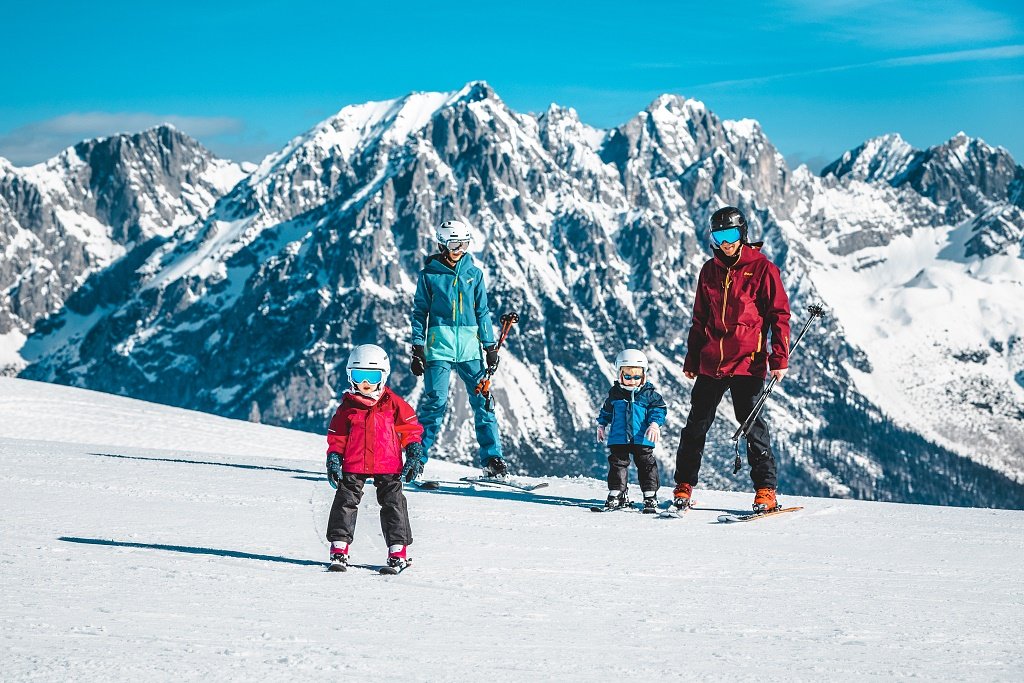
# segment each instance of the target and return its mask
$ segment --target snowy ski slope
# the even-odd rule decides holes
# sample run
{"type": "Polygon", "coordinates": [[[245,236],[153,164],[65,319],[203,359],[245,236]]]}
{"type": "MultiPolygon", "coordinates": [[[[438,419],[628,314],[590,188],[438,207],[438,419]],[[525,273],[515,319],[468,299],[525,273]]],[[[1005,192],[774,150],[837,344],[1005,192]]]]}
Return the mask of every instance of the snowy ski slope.
{"type": "MultiPolygon", "coordinates": [[[[346,574],[326,574],[324,528],[332,493],[322,474],[322,438],[75,389],[0,377],[0,680],[217,680],[743,680],[776,681],[900,679],[1005,681],[1024,680],[1024,637],[1020,625],[1024,594],[1019,568],[1024,555],[1024,512],[945,508],[780,496],[807,510],[745,525],[718,525],[718,513],[748,508],[751,495],[697,490],[699,509],[676,521],[629,513],[594,515],[583,507],[604,498],[602,481],[558,478],[536,494],[475,490],[452,484],[433,492],[409,491],[414,534],[413,568],[396,578],[355,566],[346,574]]],[[[365,499],[352,557],[355,564],[379,565],[386,555],[371,491],[365,499]]],[[[426,474],[452,483],[470,470],[433,460],[426,474]]]]}

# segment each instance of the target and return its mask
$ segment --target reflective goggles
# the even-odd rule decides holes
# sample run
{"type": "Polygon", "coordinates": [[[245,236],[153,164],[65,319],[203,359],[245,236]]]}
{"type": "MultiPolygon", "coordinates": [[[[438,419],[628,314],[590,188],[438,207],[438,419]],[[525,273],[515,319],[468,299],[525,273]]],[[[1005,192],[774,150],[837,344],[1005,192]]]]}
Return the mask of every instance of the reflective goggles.
{"type": "Polygon", "coordinates": [[[469,245],[470,240],[448,240],[445,244],[446,248],[450,251],[454,252],[458,252],[467,250],[469,245]]]}
{"type": "Polygon", "coordinates": [[[621,374],[621,378],[623,381],[642,380],[643,378],[643,374],[636,375],[626,374],[621,374]]]}
{"type": "Polygon", "coordinates": [[[374,385],[378,384],[382,381],[383,375],[382,370],[376,369],[353,369],[350,373],[351,381],[356,385],[363,383],[364,381],[374,385]]]}
{"type": "Polygon", "coordinates": [[[730,228],[725,230],[713,231],[711,233],[711,238],[714,243],[719,246],[723,244],[737,242],[741,239],[741,232],[739,228],[730,228]]]}

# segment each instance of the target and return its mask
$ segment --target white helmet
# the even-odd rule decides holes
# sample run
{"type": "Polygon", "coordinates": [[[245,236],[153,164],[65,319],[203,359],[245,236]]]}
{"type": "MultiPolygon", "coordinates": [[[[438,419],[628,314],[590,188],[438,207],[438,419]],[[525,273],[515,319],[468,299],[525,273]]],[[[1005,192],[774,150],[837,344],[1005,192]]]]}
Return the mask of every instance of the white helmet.
{"type": "Polygon", "coordinates": [[[644,353],[638,349],[628,348],[620,352],[616,357],[615,362],[616,370],[619,371],[623,367],[641,367],[646,374],[649,367],[648,359],[644,353]]]}
{"type": "Polygon", "coordinates": [[[450,250],[453,243],[466,243],[467,247],[472,240],[473,236],[471,227],[468,224],[458,220],[446,220],[439,225],[435,231],[435,237],[437,242],[450,250]]]}
{"type": "Polygon", "coordinates": [[[381,347],[370,344],[363,344],[355,347],[350,354],[346,368],[348,380],[354,386],[363,380],[353,377],[353,374],[359,375],[361,371],[381,371],[380,381],[381,390],[386,383],[390,372],[390,361],[388,355],[381,347]]]}

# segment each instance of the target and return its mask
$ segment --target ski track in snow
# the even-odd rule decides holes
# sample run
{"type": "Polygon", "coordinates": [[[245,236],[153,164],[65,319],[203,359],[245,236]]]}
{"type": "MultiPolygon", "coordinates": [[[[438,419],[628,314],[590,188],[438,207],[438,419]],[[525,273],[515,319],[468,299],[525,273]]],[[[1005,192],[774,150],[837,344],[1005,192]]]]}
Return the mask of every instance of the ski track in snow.
{"type": "MultiPolygon", "coordinates": [[[[1021,680],[1024,675],[1024,638],[1018,625],[1024,598],[1018,570],[1024,547],[1024,512],[903,505],[784,496],[784,503],[806,506],[805,511],[739,526],[715,523],[722,510],[746,510],[751,495],[697,490],[698,509],[677,521],[626,513],[592,515],[584,507],[604,499],[604,483],[586,478],[548,479],[550,487],[531,495],[445,483],[438,492],[409,490],[414,565],[399,577],[383,577],[361,566],[342,574],[327,574],[324,530],[332,493],[323,476],[323,436],[266,427],[86,391],[19,380],[0,379],[0,577],[0,669],[3,680],[216,680],[367,679],[393,675],[405,680],[595,680],[609,675],[694,680],[1021,680]]],[[[367,491],[352,552],[353,564],[380,565],[386,554],[372,491],[367,491]]],[[[434,460],[426,474],[452,483],[472,470],[434,460]]]]}

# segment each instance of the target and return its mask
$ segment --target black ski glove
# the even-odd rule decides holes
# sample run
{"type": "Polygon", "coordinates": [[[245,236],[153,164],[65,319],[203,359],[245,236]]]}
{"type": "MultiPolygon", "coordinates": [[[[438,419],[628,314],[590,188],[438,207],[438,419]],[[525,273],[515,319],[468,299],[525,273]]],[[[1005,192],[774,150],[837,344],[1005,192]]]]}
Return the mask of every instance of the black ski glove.
{"type": "Polygon", "coordinates": [[[413,345],[412,348],[411,371],[415,377],[419,377],[423,375],[425,371],[425,362],[426,364],[424,348],[422,345],[413,345]]]}
{"type": "Polygon", "coordinates": [[[406,448],[405,453],[405,464],[401,473],[401,479],[407,483],[410,483],[418,478],[422,474],[427,457],[420,442],[410,443],[406,448]]]}
{"type": "Polygon", "coordinates": [[[341,458],[340,454],[334,452],[328,453],[326,465],[328,480],[333,489],[337,489],[343,474],[341,458]]]}
{"type": "Polygon", "coordinates": [[[496,346],[485,347],[486,363],[488,371],[492,374],[496,371],[499,362],[498,351],[496,346]]]}

